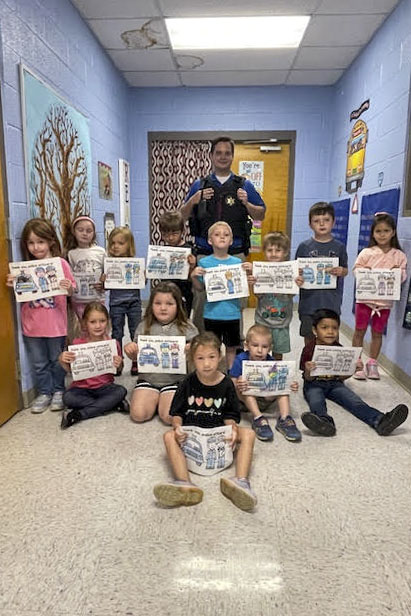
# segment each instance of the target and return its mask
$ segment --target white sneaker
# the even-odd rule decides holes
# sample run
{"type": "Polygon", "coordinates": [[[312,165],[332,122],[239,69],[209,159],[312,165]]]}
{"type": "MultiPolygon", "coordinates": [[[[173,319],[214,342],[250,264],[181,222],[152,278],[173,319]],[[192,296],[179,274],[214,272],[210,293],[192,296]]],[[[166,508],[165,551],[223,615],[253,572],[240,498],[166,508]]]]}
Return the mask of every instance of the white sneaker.
{"type": "Polygon", "coordinates": [[[50,403],[52,399],[52,396],[44,394],[40,394],[40,395],[36,397],[31,406],[31,412],[37,414],[45,412],[49,407],[50,403]]]}
{"type": "Polygon", "coordinates": [[[66,407],[65,406],[63,402],[63,393],[65,392],[59,391],[58,391],[53,394],[53,396],[51,400],[50,411],[58,411],[62,410],[66,407]]]}

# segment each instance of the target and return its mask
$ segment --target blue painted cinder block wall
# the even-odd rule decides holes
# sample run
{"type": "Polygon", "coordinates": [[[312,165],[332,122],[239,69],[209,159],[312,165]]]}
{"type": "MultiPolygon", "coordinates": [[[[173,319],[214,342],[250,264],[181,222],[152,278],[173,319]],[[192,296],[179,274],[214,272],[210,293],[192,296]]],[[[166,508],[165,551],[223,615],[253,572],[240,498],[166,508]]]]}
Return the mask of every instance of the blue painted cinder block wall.
{"type": "MultiPolygon", "coordinates": [[[[92,212],[96,222],[99,243],[103,245],[103,219],[105,211],[113,211],[118,222],[118,158],[128,159],[128,100],[129,88],[69,0],[0,0],[1,70],[1,96],[2,100],[8,196],[10,212],[10,229],[13,240],[13,257],[19,259],[19,241],[22,228],[29,216],[26,196],[20,95],[19,64],[21,62],[52,86],[59,94],[87,116],[89,123],[92,157],[92,212]],[[99,160],[113,167],[113,201],[99,200],[97,165],[99,160]]],[[[22,362],[23,392],[31,388],[31,377],[21,340],[20,351],[22,362]]]]}
{"type": "MultiPolygon", "coordinates": [[[[358,193],[359,205],[362,196],[394,188],[401,188],[398,234],[400,243],[408,258],[408,271],[411,272],[411,217],[403,217],[404,184],[408,125],[408,106],[410,87],[411,49],[411,0],[404,0],[387,20],[361,55],[344,75],[335,87],[332,153],[329,193],[333,201],[338,198],[338,185],[345,186],[346,147],[352,124],[349,119],[350,112],[358,107],[366,99],[370,98],[370,109],[362,114],[361,118],[367,123],[369,131],[365,162],[365,175],[362,186],[358,193]],[[384,175],[382,187],[378,187],[378,175],[382,171],[384,175]]],[[[382,352],[407,374],[411,376],[411,331],[401,327],[408,288],[408,281],[403,289],[402,300],[395,303],[388,326],[387,335],[384,340],[382,352]]],[[[349,267],[353,265],[357,252],[360,215],[351,214],[348,238],[349,267]]],[[[345,285],[342,318],[350,327],[354,328],[354,317],[352,313],[353,293],[353,280],[351,274],[345,285]]]]}

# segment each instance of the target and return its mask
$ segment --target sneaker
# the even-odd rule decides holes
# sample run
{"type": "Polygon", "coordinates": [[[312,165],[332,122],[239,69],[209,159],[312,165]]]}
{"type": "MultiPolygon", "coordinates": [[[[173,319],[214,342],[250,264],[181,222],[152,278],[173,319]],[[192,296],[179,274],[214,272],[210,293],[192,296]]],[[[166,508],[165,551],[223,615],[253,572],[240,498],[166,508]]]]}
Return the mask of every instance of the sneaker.
{"type": "Polygon", "coordinates": [[[395,407],[392,411],[385,413],[375,428],[377,432],[380,436],[388,436],[395,429],[403,423],[407,419],[408,413],[408,408],[405,404],[400,404],[395,407]]]}
{"type": "Polygon", "coordinates": [[[133,376],[138,376],[138,366],[137,361],[132,361],[132,367],[131,365],[130,375],[133,376]]]}
{"type": "Polygon", "coordinates": [[[58,411],[62,410],[66,407],[65,406],[63,402],[63,391],[58,391],[53,394],[53,395],[50,406],[50,411],[58,411]]]}
{"type": "Polygon", "coordinates": [[[336,432],[334,421],[331,417],[320,416],[315,414],[311,412],[306,412],[301,415],[301,419],[304,425],[310,430],[314,433],[323,436],[334,436],[336,432]]]}
{"type": "Polygon", "coordinates": [[[61,429],[66,429],[73,425],[74,424],[79,422],[83,419],[82,418],[80,411],[67,409],[68,410],[63,411],[61,423],[61,429]]]}
{"type": "Polygon", "coordinates": [[[378,365],[377,361],[373,359],[369,359],[366,363],[365,365],[365,369],[366,375],[368,379],[378,380],[380,379],[380,375],[378,369],[378,365]]]}
{"type": "Polygon", "coordinates": [[[223,477],[220,481],[220,487],[222,494],[232,501],[235,506],[242,510],[247,511],[253,510],[257,503],[257,498],[251,489],[250,484],[247,478],[236,478],[238,477],[227,478],[223,477]]]}
{"type": "Polygon", "coordinates": [[[284,436],[286,440],[294,442],[300,442],[302,437],[301,433],[298,429],[293,418],[290,416],[283,418],[278,418],[276,425],[276,430],[280,432],[284,436]]]}
{"type": "Polygon", "coordinates": [[[202,501],[203,495],[203,491],[198,487],[188,481],[175,480],[170,482],[161,483],[156,485],[153,490],[155,498],[161,505],[169,507],[188,506],[196,505],[202,501]]]}
{"type": "Polygon", "coordinates": [[[125,397],[113,410],[119,412],[125,413],[129,413],[130,411],[130,407],[129,403],[125,397]]]}
{"type": "Polygon", "coordinates": [[[358,380],[366,380],[367,377],[365,371],[362,369],[356,369],[352,377],[358,380]]]}
{"type": "Polygon", "coordinates": [[[261,416],[256,419],[253,419],[252,423],[252,427],[255,432],[258,439],[264,441],[269,441],[273,440],[274,436],[273,432],[265,416],[261,416]]]}
{"type": "Polygon", "coordinates": [[[45,412],[49,407],[52,397],[51,395],[41,394],[40,395],[36,397],[31,406],[31,412],[37,414],[45,412]]]}

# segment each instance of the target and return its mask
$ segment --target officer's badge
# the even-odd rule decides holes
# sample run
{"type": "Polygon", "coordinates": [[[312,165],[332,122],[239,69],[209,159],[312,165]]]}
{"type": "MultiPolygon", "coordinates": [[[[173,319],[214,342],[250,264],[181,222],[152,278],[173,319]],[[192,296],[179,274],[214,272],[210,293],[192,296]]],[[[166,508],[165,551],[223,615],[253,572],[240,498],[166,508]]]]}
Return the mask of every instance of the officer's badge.
{"type": "Polygon", "coordinates": [[[233,206],[235,203],[235,198],[231,196],[227,196],[226,199],[226,204],[229,206],[233,206]]]}

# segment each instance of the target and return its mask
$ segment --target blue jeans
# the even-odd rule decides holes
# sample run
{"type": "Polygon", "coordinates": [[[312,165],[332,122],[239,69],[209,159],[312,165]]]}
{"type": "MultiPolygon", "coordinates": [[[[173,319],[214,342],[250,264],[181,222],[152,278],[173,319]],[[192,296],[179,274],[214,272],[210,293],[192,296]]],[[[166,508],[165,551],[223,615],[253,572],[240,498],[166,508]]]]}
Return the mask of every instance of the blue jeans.
{"type": "Polygon", "coordinates": [[[69,408],[79,410],[83,420],[102,415],[116,408],[117,405],[126,397],[127,391],[123,386],[111,383],[98,388],[92,389],[80,388],[75,386],[68,389],[63,396],[63,403],[69,408]]]}
{"type": "Polygon", "coordinates": [[[340,381],[331,379],[329,380],[318,380],[310,382],[305,380],[303,390],[304,397],[308,403],[311,412],[319,416],[324,416],[329,417],[326,404],[326,399],[333,401],[370,426],[375,427],[378,423],[383,415],[380,411],[366,404],[360,397],[347,387],[340,381]]]}
{"type": "Polygon", "coordinates": [[[110,316],[112,324],[112,338],[116,339],[119,343],[122,349],[122,341],[124,333],[125,319],[127,315],[128,323],[128,327],[131,340],[133,340],[136,329],[141,320],[141,299],[133,299],[133,300],[119,304],[110,305],[110,316]]]}
{"type": "Polygon", "coordinates": [[[66,336],[50,338],[22,336],[23,338],[34,374],[35,383],[38,394],[52,395],[58,391],[64,391],[65,372],[57,360],[65,345],[66,336]]]}

